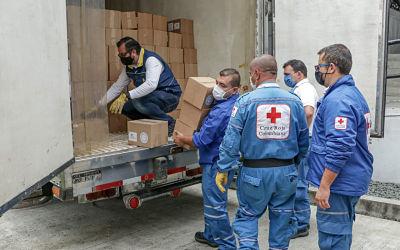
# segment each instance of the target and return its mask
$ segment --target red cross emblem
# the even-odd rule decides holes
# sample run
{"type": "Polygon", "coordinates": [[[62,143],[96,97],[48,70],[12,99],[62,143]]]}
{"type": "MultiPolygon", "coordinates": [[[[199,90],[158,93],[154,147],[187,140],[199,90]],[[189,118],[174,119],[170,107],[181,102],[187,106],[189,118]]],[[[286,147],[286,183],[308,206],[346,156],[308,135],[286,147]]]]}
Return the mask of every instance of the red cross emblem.
{"type": "Polygon", "coordinates": [[[271,112],[269,113],[267,113],[267,118],[271,119],[271,123],[276,123],[276,119],[281,118],[281,113],[280,113],[276,111],[276,107],[272,107],[271,110],[271,112]]]}
{"type": "Polygon", "coordinates": [[[338,122],[340,125],[344,123],[344,121],[341,117],[338,121],[338,122]]]}

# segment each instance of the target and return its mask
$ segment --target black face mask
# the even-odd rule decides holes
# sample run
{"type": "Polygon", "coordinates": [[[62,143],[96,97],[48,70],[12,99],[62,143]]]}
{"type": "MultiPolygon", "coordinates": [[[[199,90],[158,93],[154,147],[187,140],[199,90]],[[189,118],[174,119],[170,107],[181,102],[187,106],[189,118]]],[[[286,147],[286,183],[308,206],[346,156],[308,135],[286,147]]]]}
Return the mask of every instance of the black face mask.
{"type": "Polygon", "coordinates": [[[133,60],[130,56],[128,57],[120,57],[121,63],[124,65],[129,66],[127,65],[131,65],[133,64],[133,60]]]}
{"type": "Polygon", "coordinates": [[[316,71],[315,72],[315,78],[318,83],[323,86],[326,86],[324,85],[325,83],[325,79],[323,79],[323,75],[325,74],[325,78],[326,77],[326,73],[320,73],[322,72],[316,71]]]}

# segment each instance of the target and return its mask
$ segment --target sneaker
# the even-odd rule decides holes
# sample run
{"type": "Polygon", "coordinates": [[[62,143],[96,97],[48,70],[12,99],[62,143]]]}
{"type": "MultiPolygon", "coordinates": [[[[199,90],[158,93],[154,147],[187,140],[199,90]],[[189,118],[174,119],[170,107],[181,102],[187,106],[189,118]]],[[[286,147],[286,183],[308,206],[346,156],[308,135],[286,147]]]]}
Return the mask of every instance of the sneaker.
{"type": "Polygon", "coordinates": [[[305,237],[309,235],[309,230],[310,226],[308,225],[305,229],[299,230],[298,230],[296,234],[291,237],[291,239],[299,238],[301,237],[305,237]]]}
{"type": "Polygon", "coordinates": [[[195,240],[200,243],[205,244],[206,244],[211,247],[214,248],[218,248],[218,244],[214,242],[212,242],[204,238],[204,233],[202,232],[196,232],[195,236],[195,240]]]}
{"type": "Polygon", "coordinates": [[[172,120],[168,126],[168,137],[171,137],[173,134],[174,129],[176,121],[174,120],[172,120]]]}

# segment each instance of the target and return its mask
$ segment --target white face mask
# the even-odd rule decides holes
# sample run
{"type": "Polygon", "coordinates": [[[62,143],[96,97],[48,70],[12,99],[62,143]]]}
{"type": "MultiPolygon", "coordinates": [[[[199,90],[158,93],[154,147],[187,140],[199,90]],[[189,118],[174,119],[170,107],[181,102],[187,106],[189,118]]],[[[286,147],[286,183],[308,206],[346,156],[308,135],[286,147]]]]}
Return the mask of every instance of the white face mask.
{"type": "Polygon", "coordinates": [[[249,78],[252,89],[253,90],[257,89],[257,85],[253,83],[252,79],[251,78],[253,77],[250,76],[249,78]]]}
{"type": "Polygon", "coordinates": [[[219,85],[215,85],[213,89],[213,93],[212,91],[213,96],[217,101],[227,99],[226,96],[225,98],[226,93],[219,85]]]}

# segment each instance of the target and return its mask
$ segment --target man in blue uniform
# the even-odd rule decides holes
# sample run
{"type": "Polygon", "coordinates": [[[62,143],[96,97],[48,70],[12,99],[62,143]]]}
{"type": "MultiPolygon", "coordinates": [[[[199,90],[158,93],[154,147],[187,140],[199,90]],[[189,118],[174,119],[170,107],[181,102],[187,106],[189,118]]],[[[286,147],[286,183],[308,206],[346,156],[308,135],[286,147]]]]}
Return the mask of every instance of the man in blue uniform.
{"type": "Polygon", "coordinates": [[[120,60],[124,67],[118,79],[110,88],[107,92],[106,101],[108,103],[112,102],[109,110],[113,113],[121,113],[134,120],[146,118],[162,120],[168,121],[169,135],[171,135],[176,121],[166,113],[175,110],[178,105],[181,94],[181,88],[168,65],[159,55],[151,51],[143,49],[139,43],[134,39],[130,37],[123,37],[117,44],[120,60]],[[133,79],[136,88],[128,92],[123,91],[133,79]]]}
{"type": "Polygon", "coordinates": [[[276,82],[277,66],[275,58],[270,55],[262,55],[251,62],[250,69],[251,81],[255,83],[255,90],[240,97],[237,101],[233,109],[230,121],[220,148],[220,158],[217,164],[218,172],[215,180],[221,191],[225,192],[225,184],[229,178],[228,173],[237,166],[237,162],[241,153],[244,159],[238,175],[238,187],[237,194],[239,202],[239,206],[233,226],[239,240],[240,248],[247,249],[258,249],[258,220],[268,207],[270,220],[269,241],[269,249],[287,249],[294,228],[291,224],[293,223],[294,204],[297,180],[297,170],[295,164],[301,161],[307,152],[309,141],[308,129],[303,105],[298,97],[293,94],[281,89],[276,82]]]}
{"type": "MultiPolygon", "coordinates": [[[[216,101],[216,103],[204,121],[200,131],[191,136],[175,135],[175,142],[181,145],[185,144],[193,146],[199,149],[200,158],[199,163],[202,167],[202,189],[204,206],[205,232],[198,232],[194,235],[196,241],[207,244],[213,247],[219,247],[219,249],[236,249],[236,242],[229,220],[227,209],[227,193],[221,193],[215,183],[215,178],[217,171],[217,167],[216,163],[219,157],[219,148],[231,115],[233,106],[238,97],[238,92],[240,85],[240,74],[234,69],[223,69],[220,73],[213,91],[213,95],[216,101]]],[[[226,186],[230,185],[233,177],[233,171],[230,171],[227,176],[227,181],[226,186]]]]}
{"type": "Polygon", "coordinates": [[[367,192],[373,169],[372,167],[373,157],[368,149],[369,131],[371,125],[369,108],[364,98],[356,86],[350,72],[352,65],[352,55],[348,48],[341,44],[336,44],[323,48],[318,52],[319,61],[315,68],[316,80],[322,85],[328,88],[323,98],[318,105],[316,117],[314,123],[309,158],[309,171],[306,179],[318,188],[315,199],[318,205],[317,216],[317,221],[320,249],[338,249],[343,250],[350,249],[352,240],[352,226],[355,219],[355,208],[360,196],[367,192]]]}

